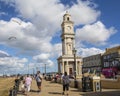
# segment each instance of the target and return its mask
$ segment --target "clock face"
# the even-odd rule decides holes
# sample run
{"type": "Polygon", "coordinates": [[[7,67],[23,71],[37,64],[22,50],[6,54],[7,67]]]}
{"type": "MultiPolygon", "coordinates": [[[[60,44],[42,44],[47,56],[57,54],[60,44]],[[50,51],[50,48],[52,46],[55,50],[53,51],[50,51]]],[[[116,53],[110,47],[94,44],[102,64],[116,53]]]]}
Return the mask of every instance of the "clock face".
{"type": "Polygon", "coordinates": [[[67,26],[67,30],[70,30],[72,28],[69,26],[67,26]]]}

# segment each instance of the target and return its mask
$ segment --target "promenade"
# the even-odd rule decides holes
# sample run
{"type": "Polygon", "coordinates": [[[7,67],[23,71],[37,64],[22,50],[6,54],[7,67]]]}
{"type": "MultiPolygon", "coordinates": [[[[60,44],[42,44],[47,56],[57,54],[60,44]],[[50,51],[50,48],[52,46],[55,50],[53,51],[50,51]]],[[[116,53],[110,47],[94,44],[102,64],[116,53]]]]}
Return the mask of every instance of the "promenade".
{"type": "MultiPolygon", "coordinates": [[[[29,96],[62,96],[62,85],[57,83],[52,83],[49,81],[43,80],[42,85],[42,90],[39,94],[37,91],[37,87],[36,82],[37,81],[33,80],[31,88],[31,91],[27,93],[28,95],[29,96]]],[[[70,92],[69,93],[70,95],[68,96],[80,96],[80,94],[78,90],[74,88],[70,88],[70,92]]],[[[19,94],[16,96],[25,96],[20,94],[19,94]]]]}
{"type": "MultiPolygon", "coordinates": [[[[31,88],[31,91],[27,93],[28,95],[26,96],[62,96],[62,85],[57,83],[52,83],[49,81],[47,81],[43,80],[42,85],[42,90],[39,94],[37,91],[37,88],[35,80],[33,80],[31,88]]],[[[70,88],[69,95],[70,96],[120,96],[120,90],[116,90],[115,88],[115,90],[111,89],[112,90],[108,89],[103,89],[102,92],[82,92],[75,88],[70,88]]],[[[16,96],[24,96],[26,95],[19,94],[16,96]]]]}

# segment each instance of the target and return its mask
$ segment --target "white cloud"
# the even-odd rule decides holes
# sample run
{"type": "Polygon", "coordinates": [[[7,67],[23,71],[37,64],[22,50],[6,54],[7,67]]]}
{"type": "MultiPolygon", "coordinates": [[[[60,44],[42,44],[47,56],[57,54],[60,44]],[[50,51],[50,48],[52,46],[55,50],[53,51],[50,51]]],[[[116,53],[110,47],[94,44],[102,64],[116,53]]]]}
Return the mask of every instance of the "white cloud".
{"type": "Polygon", "coordinates": [[[7,73],[12,74],[10,73],[15,74],[16,69],[17,71],[21,71],[21,68],[23,70],[25,68],[26,64],[28,61],[28,59],[27,58],[23,58],[13,57],[9,55],[9,54],[5,52],[0,50],[0,73],[2,73],[2,74],[6,72],[7,74],[9,74],[7,73]]]}
{"type": "Polygon", "coordinates": [[[39,34],[42,33],[41,35],[45,36],[46,34],[53,35],[57,29],[61,27],[59,25],[60,23],[60,17],[62,16],[61,14],[64,10],[64,6],[62,4],[58,3],[60,1],[58,0],[45,0],[40,3],[40,1],[39,0],[33,1],[35,0],[25,0],[27,1],[21,0],[17,0],[15,4],[16,4],[15,6],[20,13],[23,17],[28,19],[32,22],[34,23],[37,28],[38,30],[39,28],[39,34]],[[44,32],[44,33],[41,31],[46,30],[44,29],[48,30],[44,32]]]}
{"type": "Polygon", "coordinates": [[[58,44],[54,44],[53,47],[51,54],[53,57],[58,57],[62,55],[62,44],[60,43],[56,43],[58,44]]]}
{"type": "Polygon", "coordinates": [[[6,72],[12,74],[10,73],[15,74],[16,74],[15,72],[17,69],[18,72],[23,70],[25,68],[26,64],[28,61],[28,59],[27,58],[23,58],[11,57],[1,57],[0,60],[0,73],[4,72],[2,73],[6,72]]]}
{"type": "Polygon", "coordinates": [[[0,38],[1,44],[5,44],[10,46],[11,47],[19,48],[19,49],[23,51],[36,50],[36,49],[44,52],[48,51],[47,52],[51,50],[51,46],[50,42],[51,38],[50,36],[46,36],[46,38],[42,37],[39,37],[36,32],[36,28],[35,27],[32,23],[28,22],[21,21],[20,19],[16,18],[11,18],[11,20],[9,22],[1,20],[0,23],[0,38]],[[17,39],[8,39],[12,37],[14,37],[17,39]]]}
{"type": "Polygon", "coordinates": [[[50,60],[48,60],[47,63],[50,68],[52,66],[53,68],[54,62],[50,60]]]}
{"type": "Polygon", "coordinates": [[[45,63],[47,66],[52,66],[53,65],[53,61],[50,60],[51,56],[50,58],[51,55],[48,53],[42,53],[42,54],[34,56],[33,58],[37,63],[36,67],[37,66],[44,66],[45,63]]]}
{"type": "Polygon", "coordinates": [[[19,67],[17,66],[22,67],[23,67],[26,62],[28,62],[26,58],[22,58],[22,59],[15,57],[3,57],[5,58],[0,58],[0,65],[9,67],[13,68],[11,67],[19,67]]]}
{"type": "Polygon", "coordinates": [[[0,16],[5,15],[6,15],[8,14],[4,12],[0,12],[0,16]]]}
{"type": "Polygon", "coordinates": [[[104,53],[104,52],[105,51],[98,48],[92,47],[90,48],[80,48],[77,50],[79,54],[83,57],[85,57],[97,54],[104,53]]]}
{"type": "MultiPolygon", "coordinates": [[[[46,65],[49,66],[53,67],[54,65],[54,61],[50,60],[54,58],[56,60],[60,55],[61,57],[62,52],[62,48],[61,43],[56,43],[58,44],[54,44],[52,47],[51,51],[52,52],[42,53],[39,55],[33,56],[33,61],[34,59],[37,63],[36,62],[36,66],[44,66],[44,64],[48,64],[46,65]]],[[[47,48],[48,47],[45,47],[49,50],[48,48],[49,48],[50,47],[47,48]]]]}
{"type": "Polygon", "coordinates": [[[33,1],[35,0],[8,0],[8,1],[6,0],[7,4],[10,4],[10,1],[12,4],[16,4],[14,6],[21,17],[26,19],[30,21],[29,22],[25,22],[18,18],[11,18],[11,20],[7,22],[2,20],[0,22],[1,27],[0,28],[0,41],[4,44],[6,44],[10,46],[10,47],[14,47],[19,49],[23,51],[29,51],[36,50],[40,50],[40,52],[49,52],[53,51],[51,42],[52,38],[59,29],[60,31],[60,25],[62,22],[62,17],[66,10],[70,10],[70,14],[72,15],[73,20],[77,25],[82,24],[90,23],[95,21],[99,15],[99,11],[97,11],[93,8],[95,7],[89,7],[90,3],[91,2],[85,2],[83,3],[82,1],[78,0],[78,4],[73,4],[73,6],[69,7],[65,6],[58,0],[45,0],[41,2],[39,0],[33,1]],[[17,39],[11,42],[12,41],[8,41],[8,38],[11,36],[15,36],[17,39]],[[87,15],[88,14],[90,15],[87,15]]]}
{"type": "MultiPolygon", "coordinates": [[[[0,20],[0,44],[3,44],[13,48],[20,49],[16,51],[18,51],[23,53],[34,53],[34,55],[33,59],[38,61],[38,63],[43,64],[54,65],[53,61],[51,59],[55,58],[57,59],[62,53],[61,54],[62,50],[61,42],[56,44],[52,44],[51,41],[52,39],[54,43],[53,37],[57,32],[61,30],[60,25],[62,22],[63,17],[62,17],[66,10],[71,13],[72,19],[75,23],[76,26],[80,26],[82,24],[88,24],[83,27],[84,28],[78,29],[76,31],[77,43],[79,47],[78,52],[83,54],[82,55],[82,56],[86,56],[91,54],[97,51],[101,52],[102,50],[95,48],[90,48],[90,50],[86,48],[81,48],[81,50],[80,51],[80,46],[84,47],[84,44],[82,44],[82,41],[87,41],[88,43],[97,44],[97,43],[101,44],[105,44],[106,42],[109,38],[115,31],[114,27],[110,27],[108,30],[100,21],[96,22],[101,13],[100,11],[95,9],[96,5],[92,2],[89,1],[83,2],[80,0],[76,0],[79,2],[70,6],[66,6],[60,3],[60,0],[41,0],[43,1],[37,0],[2,0],[4,1],[9,5],[14,7],[18,14],[16,14],[22,17],[18,18],[14,17],[13,17],[8,21],[0,20]],[[9,36],[10,38],[12,36],[17,38],[9,40],[9,36]],[[92,7],[89,5],[93,4],[93,6],[92,7]],[[23,20],[21,19],[20,18],[24,18],[23,20]]],[[[20,65],[26,62],[23,60],[24,62],[14,62],[13,66],[15,66],[19,63],[19,67],[24,65],[20,65]]],[[[7,64],[8,62],[5,65],[7,64]]]]}
{"type": "Polygon", "coordinates": [[[73,20],[75,23],[75,25],[83,24],[87,24],[95,22],[100,15],[101,14],[100,11],[96,10],[95,11],[95,6],[97,6],[93,3],[88,1],[84,2],[80,0],[76,0],[78,1],[78,4],[74,4],[71,8],[68,8],[68,9],[70,12],[72,16],[73,20]],[[88,6],[92,4],[92,7],[88,6]]]}
{"type": "Polygon", "coordinates": [[[112,36],[116,31],[114,27],[110,27],[108,30],[103,23],[99,21],[98,22],[91,24],[87,25],[86,24],[83,28],[79,29],[76,30],[76,34],[77,40],[84,41],[97,45],[101,45],[106,44],[107,40],[111,37],[109,36],[112,36]]]}
{"type": "Polygon", "coordinates": [[[44,60],[42,59],[47,60],[50,56],[50,54],[44,54],[46,53],[42,54],[41,54],[33,57],[34,60],[39,60],[37,59],[42,60],[44,60]]]}

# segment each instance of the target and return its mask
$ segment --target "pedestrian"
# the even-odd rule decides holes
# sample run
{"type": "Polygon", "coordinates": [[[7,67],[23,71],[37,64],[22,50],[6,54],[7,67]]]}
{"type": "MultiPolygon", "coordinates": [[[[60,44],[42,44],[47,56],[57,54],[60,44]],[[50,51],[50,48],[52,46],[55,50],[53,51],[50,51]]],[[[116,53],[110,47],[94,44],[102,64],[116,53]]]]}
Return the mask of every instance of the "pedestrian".
{"type": "Polygon", "coordinates": [[[17,86],[17,90],[19,88],[20,80],[18,75],[15,80],[15,85],[17,86]]]}
{"type": "Polygon", "coordinates": [[[25,93],[25,88],[26,90],[25,84],[25,80],[22,80],[21,89],[22,93],[25,93]]]}
{"type": "Polygon", "coordinates": [[[30,90],[30,88],[32,83],[32,79],[28,73],[27,76],[25,79],[25,83],[26,91],[29,92],[30,90]]]}
{"type": "Polygon", "coordinates": [[[41,92],[41,90],[42,78],[43,78],[40,72],[41,71],[37,71],[36,77],[36,81],[38,89],[38,92],[41,92]]]}
{"type": "Polygon", "coordinates": [[[65,72],[63,78],[62,77],[63,81],[63,96],[65,93],[66,90],[67,92],[67,96],[69,95],[69,82],[70,84],[69,75],[68,77],[67,72],[65,72]]]}

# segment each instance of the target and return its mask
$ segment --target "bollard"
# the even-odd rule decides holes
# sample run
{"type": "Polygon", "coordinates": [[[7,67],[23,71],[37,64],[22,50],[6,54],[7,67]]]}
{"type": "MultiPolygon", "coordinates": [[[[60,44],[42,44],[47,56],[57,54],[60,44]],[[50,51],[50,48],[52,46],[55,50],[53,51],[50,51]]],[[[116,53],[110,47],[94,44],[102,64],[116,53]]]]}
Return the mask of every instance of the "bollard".
{"type": "Polygon", "coordinates": [[[94,93],[95,92],[100,92],[101,90],[101,86],[100,77],[98,76],[94,76],[92,80],[92,85],[94,93]]]}
{"type": "Polygon", "coordinates": [[[74,87],[77,88],[78,88],[78,83],[76,79],[74,81],[74,87]]]}

